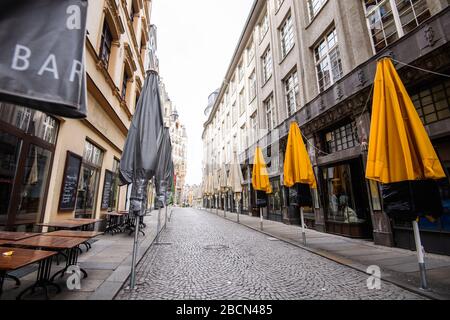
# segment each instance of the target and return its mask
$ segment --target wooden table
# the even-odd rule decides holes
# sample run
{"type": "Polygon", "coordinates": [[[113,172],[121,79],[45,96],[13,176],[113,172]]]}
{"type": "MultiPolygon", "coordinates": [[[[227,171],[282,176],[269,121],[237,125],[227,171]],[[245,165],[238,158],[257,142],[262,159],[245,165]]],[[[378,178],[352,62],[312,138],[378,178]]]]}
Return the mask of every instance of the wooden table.
{"type": "Polygon", "coordinates": [[[87,223],[82,223],[78,222],[65,220],[66,221],[52,221],[45,223],[41,223],[37,224],[37,226],[54,228],[57,229],[74,229],[79,228],[87,223]]]}
{"type": "Polygon", "coordinates": [[[81,238],[88,239],[94,238],[96,237],[103,234],[103,232],[89,231],[85,231],[65,230],[58,230],[60,231],[56,231],[43,234],[43,236],[47,236],[68,237],[81,238]]]}
{"type": "MultiPolygon", "coordinates": [[[[81,249],[78,247],[86,241],[86,238],[66,237],[49,236],[42,235],[34,237],[12,243],[13,246],[27,247],[45,249],[45,250],[56,251],[60,253],[67,250],[66,267],[56,273],[50,278],[52,282],[58,274],[61,274],[61,277],[63,277],[65,273],[70,266],[77,266],[78,256],[81,249]]],[[[80,268],[80,270],[84,275],[85,279],[87,277],[87,273],[84,269],[80,268]]]]}
{"type": "Polygon", "coordinates": [[[51,286],[57,288],[58,294],[61,290],[60,287],[50,281],[51,265],[51,261],[56,252],[38,250],[34,250],[18,248],[8,248],[0,247],[0,294],[1,296],[4,280],[9,275],[5,274],[9,271],[13,271],[22,268],[31,264],[39,262],[39,268],[37,274],[37,279],[35,283],[20,293],[17,299],[19,299],[27,292],[31,290],[33,291],[39,287],[44,288],[48,299],[47,291],[47,287],[51,286]],[[3,256],[3,253],[13,251],[13,256],[3,256]]]}
{"type": "Polygon", "coordinates": [[[30,238],[35,236],[40,235],[40,233],[36,233],[18,232],[12,232],[0,231],[0,240],[7,240],[16,241],[25,239],[30,238]]]}
{"type": "Polygon", "coordinates": [[[0,246],[7,244],[8,244],[12,241],[6,240],[0,240],[0,246]]]}

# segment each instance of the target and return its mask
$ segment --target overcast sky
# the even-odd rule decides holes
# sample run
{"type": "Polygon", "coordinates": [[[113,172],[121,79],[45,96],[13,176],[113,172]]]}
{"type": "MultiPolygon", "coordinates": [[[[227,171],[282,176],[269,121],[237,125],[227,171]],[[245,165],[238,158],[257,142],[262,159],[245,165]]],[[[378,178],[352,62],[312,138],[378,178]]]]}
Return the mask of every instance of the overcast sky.
{"type": "Polygon", "coordinates": [[[203,131],[203,125],[206,119],[203,113],[207,105],[208,96],[221,85],[254,0],[153,0],[152,23],[156,25],[158,30],[158,55],[160,62],[160,74],[164,81],[170,98],[177,108],[182,122],[186,125],[188,137],[188,153],[187,184],[200,184],[202,180],[202,173],[201,169],[203,152],[201,136],[203,131]]]}

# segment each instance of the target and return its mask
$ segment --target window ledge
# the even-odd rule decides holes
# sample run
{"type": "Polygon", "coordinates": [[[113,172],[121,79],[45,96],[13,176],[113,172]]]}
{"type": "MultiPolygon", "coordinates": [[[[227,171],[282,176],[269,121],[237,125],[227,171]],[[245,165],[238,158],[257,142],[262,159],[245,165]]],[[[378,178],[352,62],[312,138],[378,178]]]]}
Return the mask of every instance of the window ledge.
{"type": "Polygon", "coordinates": [[[293,50],[295,46],[295,42],[294,44],[288,51],[284,56],[284,58],[283,56],[279,62],[279,65],[281,65],[287,58],[293,50]]]}

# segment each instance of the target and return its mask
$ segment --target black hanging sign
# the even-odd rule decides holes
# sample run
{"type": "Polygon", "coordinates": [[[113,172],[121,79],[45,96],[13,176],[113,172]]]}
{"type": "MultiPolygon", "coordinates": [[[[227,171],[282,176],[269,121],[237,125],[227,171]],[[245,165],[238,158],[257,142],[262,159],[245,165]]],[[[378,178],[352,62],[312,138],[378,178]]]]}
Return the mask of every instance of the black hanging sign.
{"type": "Polygon", "coordinates": [[[67,154],[62,186],[61,189],[60,199],[59,206],[59,211],[71,211],[75,210],[78,187],[80,172],[82,161],[82,157],[68,151],[67,154]]]}
{"type": "Polygon", "coordinates": [[[0,0],[0,101],[12,103],[39,110],[49,114],[72,118],[85,118],[87,114],[86,103],[86,76],[84,58],[88,0],[0,0]]]}

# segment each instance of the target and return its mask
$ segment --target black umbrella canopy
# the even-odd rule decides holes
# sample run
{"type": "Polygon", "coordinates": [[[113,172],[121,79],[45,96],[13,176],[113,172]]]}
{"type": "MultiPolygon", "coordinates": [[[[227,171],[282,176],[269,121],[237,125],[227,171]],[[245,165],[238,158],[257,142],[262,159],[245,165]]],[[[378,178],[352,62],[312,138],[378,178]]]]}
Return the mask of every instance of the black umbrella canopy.
{"type": "Polygon", "coordinates": [[[0,101],[8,102],[39,110],[51,114],[71,118],[83,118],[87,117],[86,96],[86,76],[84,64],[84,57],[88,0],[38,0],[0,0],[0,101]]]}
{"type": "Polygon", "coordinates": [[[168,190],[170,186],[171,171],[172,157],[172,147],[168,128],[164,128],[163,132],[163,136],[160,147],[159,151],[158,168],[155,176],[156,186],[156,191],[157,195],[160,205],[164,206],[166,202],[166,198],[168,190]]]}
{"type": "Polygon", "coordinates": [[[149,71],[146,78],[128,134],[120,165],[120,177],[122,185],[131,184],[137,179],[142,179],[147,181],[153,178],[156,173],[158,168],[159,152],[160,146],[163,140],[163,122],[160,99],[158,74],[153,71],[149,71]]]}

